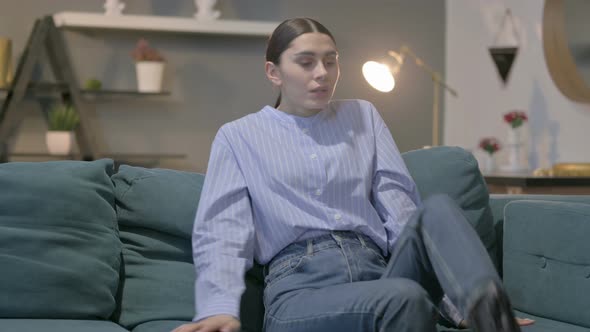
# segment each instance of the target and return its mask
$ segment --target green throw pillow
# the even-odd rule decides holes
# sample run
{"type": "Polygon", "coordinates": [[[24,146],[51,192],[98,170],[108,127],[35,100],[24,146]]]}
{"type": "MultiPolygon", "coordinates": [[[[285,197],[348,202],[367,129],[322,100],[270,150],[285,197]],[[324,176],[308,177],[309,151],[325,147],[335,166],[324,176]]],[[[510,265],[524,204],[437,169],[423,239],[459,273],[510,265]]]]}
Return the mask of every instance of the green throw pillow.
{"type": "Polygon", "coordinates": [[[113,161],[105,159],[92,162],[66,161],[30,163],[20,162],[0,164],[0,301],[0,317],[7,318],[90,319],[108,319],[116,308],[115,300],[119,279],[121,247],[118,237],[114,200],[113,187],[110,177],[113,171],[113,161]]]}
{"type": "Polygon", "coordinates": [[[477,162],[471,153],[459,147],[444,146],[411,151],[401,154],[416,184],[423,200],[435,194],[443,193],[454,199],[461,208],[464,214],[479,235],[490,255],[494,263],[498,268],[497,251],[497,244],[491,209],[489,205],[489,194],[484,179],[479,170],[477,162]]]}

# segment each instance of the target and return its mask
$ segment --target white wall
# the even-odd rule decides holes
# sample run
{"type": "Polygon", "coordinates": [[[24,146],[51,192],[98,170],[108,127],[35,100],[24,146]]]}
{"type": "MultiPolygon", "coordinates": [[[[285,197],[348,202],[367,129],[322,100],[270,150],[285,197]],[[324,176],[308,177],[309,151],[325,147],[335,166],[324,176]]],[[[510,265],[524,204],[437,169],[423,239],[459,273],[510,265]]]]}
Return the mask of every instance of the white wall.
{"type": "MultiPolygon", "coordinates": [[[[569,101],[555,86],[546,67],[541,36],[541,28],[544,0],[449,0],[446,7],[446,74],[448,82],[459,91],[459,99],[445,95],[444,145],[456,145],[472,150],[478,159],[482,160],[483,152],[477,148],[479,139],[485,136],[494,136],[504,143],[509,126],[503,122],[502,115],[512,109],[524,109],[529,116],[529,122],[525,127],[528,138],[528,145],[523,157],[531,170],[541,167],[549,167],[556,162],[590,162],[590,150],[587,145],[590,129],[590,106],[569,101]],[[509,24],[500,34],[498,43],[509,44],[519,40],[519,53],[516,58],[506,86],[502,84],[488,51],[500,29],[502,17],[506,8],[510,8],[516,23],[518,39],[509,24]]],[[[496,156],[498,164],[504,164],[507,156],[505,149],[496,156]]]]}

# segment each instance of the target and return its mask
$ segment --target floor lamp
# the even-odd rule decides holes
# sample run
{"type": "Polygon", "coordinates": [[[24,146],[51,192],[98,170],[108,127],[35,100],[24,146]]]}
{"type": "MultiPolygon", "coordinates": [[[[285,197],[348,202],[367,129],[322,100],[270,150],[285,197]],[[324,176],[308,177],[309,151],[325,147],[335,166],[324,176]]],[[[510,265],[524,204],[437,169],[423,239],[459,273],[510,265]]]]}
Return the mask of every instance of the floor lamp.
{"type": "Polygon", "coordinates": [[[432,146],[439,146],[439,110],[440,86],[456,97],[458,96],[457,92],[444,81],[442,75],[427,64],[422,60],[410,49],[406,46],[402,46],[399,52],[389,50],[387,54],[393,58],[393,63],[391,66],[373,61],[369,61],[364,64],[362,68],[363,75],[369,84],[378,91],[385,92],[391,92],[395,86],[395,76],[400,70],[406,56],[413,58],[417,66],[428,72],[431,76],[433,82],[434,90],[432,112],[433,119],[432,128],[432,146]]]}

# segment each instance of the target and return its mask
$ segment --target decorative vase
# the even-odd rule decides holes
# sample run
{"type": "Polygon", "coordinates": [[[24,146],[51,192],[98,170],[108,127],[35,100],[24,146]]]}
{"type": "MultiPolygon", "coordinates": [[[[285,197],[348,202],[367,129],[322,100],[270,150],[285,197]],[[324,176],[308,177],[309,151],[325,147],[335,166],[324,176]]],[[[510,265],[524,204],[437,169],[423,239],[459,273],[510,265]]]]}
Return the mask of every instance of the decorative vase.
{"type": "Polygon", "coordinates": [[[156,61],[141,61],[136,63],[136,69],[138,88],[138,92],[161,92],[162,88],[162,82],[164,70],[164,62],[156,61]]]}
{"type": "Polygon", "coordinates": [[[523,165],[521,156],[523,151],[524,143],[522,131],[522,126],[517,128],[512,128],[508,131],[506,147],[508,155],[508,164],[503,166],[502,170],[510,172],[522,172],[527,170],[527,166],[523,165]]]}
{"type": "Polygon", "coordinates": [[[213,9],[217,1],[218,0],[194,0],[197,11],[193,16],[199,20],[208,21],[215,20],[219,18],[221,13],[219,10],[215,10],[213,9]]]}
{"type": "Polygon", "coordinates": [[[49,153],[53,155],[66,155],[71,154],[74,141],[74,133],[71,131],[48,131],[46,134],[46,143],[49,153]]]}
{"type": "Polygon", "coordinates": [[[496,169],[496,164],[494,156],[494,154],[490,153],[486,153],[483,162],[483,170],[481,170],[485,173],[491,173],[495,171],[496,169]]]}
{"type": "Polygon", "coordinates": [[[122,12],[125,7],[125,4],[118,0],[106,0],[104,5],[103,6],[105,10],[105,15],[109,15],[116,16],[122,15],[122,12]]]}

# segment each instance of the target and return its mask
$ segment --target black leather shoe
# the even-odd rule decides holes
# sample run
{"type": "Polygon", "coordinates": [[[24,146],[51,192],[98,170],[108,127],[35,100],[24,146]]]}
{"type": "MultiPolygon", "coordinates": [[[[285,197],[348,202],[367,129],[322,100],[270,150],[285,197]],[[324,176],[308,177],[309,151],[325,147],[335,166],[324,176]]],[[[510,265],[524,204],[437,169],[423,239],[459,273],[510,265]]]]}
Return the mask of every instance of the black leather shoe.
{"type": "Polygon", "coordinates": [[[468,321],[469,326],[476,332],[520,332],[521,330],[515,319],[510,302],[506,294],[502,288],[494,282],[491,282],[486,288],[482,295],[477,299],[469,312],[468,321]]]}

